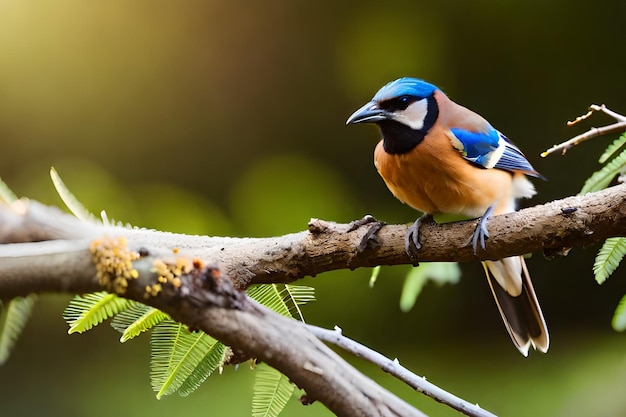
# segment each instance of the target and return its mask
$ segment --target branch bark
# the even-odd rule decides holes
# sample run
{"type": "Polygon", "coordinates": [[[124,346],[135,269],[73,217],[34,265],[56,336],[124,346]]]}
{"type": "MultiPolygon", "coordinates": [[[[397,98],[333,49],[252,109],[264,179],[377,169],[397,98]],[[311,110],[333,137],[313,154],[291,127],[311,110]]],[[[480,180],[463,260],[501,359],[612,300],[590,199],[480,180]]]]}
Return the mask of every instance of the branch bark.
{"type": "MultiPolygon", "coordinates": [[[[355,250],[367,232],[367,226],[348,232],[350,225],[333,223],[315,219],[310,222],[308,231],[267,238],[236,238],[181,235],[150,230],[107,226],[81,221],[54,208],[44,206],[33,201],[19,201],[15,208],[0,210],[0,243],[51,241],[49,247],[43,247],[41,243],[20,247],[0,245],[0,262],[4,263],[14,254],[48,254],[65,250],[60,245],[59,240],[91,239],[105,235],[126,237],[131,245],[167,249],[178,248],[187,255],[217,264],[239,290],[258,283],[289,283],[305,276],[313,276],[330,270],[412,263],[404,250],[404,239],[408,225],[386,225],[377,234],[379,245],[361,252],[355,250]]],[[[421,261],[450,261],[465,262],[501,258],[540,251],[549,256],[566,254],[572,247],[600,242],[609,237],[626,236],[626,183],[582,196],[574,196],[491,218],[488,224],[490,235],[486,249],[474,254],[468,240],[477,225],[476,220],[443,224],[424,224],[421,230],[421,239],[425,246],[420,251],[421,261]]],[[[37,281],[31,285],[22,269],[20,279],[11,283],[5,279],[0,281],[0,294],[20,295],[40,289],[41,282],[37,281]]],[[[50,274],[48,261],[35,257],[30,261],[33,275],[50,274]]],[[[74,268],[60,261],[59,268],[74,268]]],[[[85,265],[75,265],[75,269],[82,269],[85,265]]]]}

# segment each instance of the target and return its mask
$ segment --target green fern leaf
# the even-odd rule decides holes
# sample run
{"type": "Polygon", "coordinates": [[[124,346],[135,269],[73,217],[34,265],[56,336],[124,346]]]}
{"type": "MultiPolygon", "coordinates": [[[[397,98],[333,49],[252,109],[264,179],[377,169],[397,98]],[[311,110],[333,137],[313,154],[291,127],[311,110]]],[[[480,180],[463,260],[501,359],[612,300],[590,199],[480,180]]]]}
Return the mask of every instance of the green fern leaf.
{"type": "Polygon", "coordinates": [[[128,308],[116,315],[111,322],[111,326],[122,334],[119,341],[124,342],[135,337],[158,324],[170,316],[155,308],[136,302],[131,302],[128,308]]]}
{"type": "Polygon", "coordinates": [[[0,365],[5,363],[9,356],[17,340],[29,318],[37,298],[37,294],[32,294],[25,297],[19,297],[12,299],[2,311],[3,321],[0,330],[0,365]]]}
{"type": "Polygon", "coordinates": [[[581,195],[606,188],[611,182],[626,166],[626,150],[624,150],[616,157],[609,162],[601,169],[593,174],[588,178],[579,194],[581,195]]]}
{"type": "MultiPolygon", "coordinates": [[[[203,332],[190,332],[185,326],[170,319],[166,319],[157,325],[152,332],[151,345],[152,352],[151,367],[151,384],[159,400],[163,395],[168,395],[180,389],[186,381],[196,370],[218,342],[203,332]]],[[[190,387],[200,383],[215,369],[204,363],[205,375],[200,376],[198,371],[190,382],[185,385],[186,393],[192,392],[190,387]]]]}
{"type": "Polygon", "coordinates": [[[65,310],[63,316],[70,327],[67,333],[71,334],[76,332],[81,333],[88,330],[129,307],[131,301],[106,292],[97,292],[88,294],[75,296],[65,310]]]}
{"type": "Polygon", "coordinates": [[[315,301],[315,289],[311,287],[298,285],[292,285],[286,284],[281,292],[283,297],[283,301],[288,305],[291,316],[296,319],[304,322],[304,318],[300,306],[312,301],[315,301]]]}
{"type": "Polygon", "coordinates": [[[82,220],[96,221],[96,217],[89,212],[78,200],[64,183],[55,169],[51,167],[50,171],[50,175],[54,186],[58,194],[66,206],[74,216],[82,220]]]}
{"type": "Polygon", "coordinates": [[[624,144],[626,144],[626,134],[624,134],[618,138],[610,145],[606,149],[599,159],[599,163],[603,164],[611,158],[615,153],[621,149],[624,144]]]}
{"type": "Polygon", "coordinates": [[[416,300],[424,286],[429,281],[433,281],[440,285],[446,283],[456,283],[460,280],[461,272],[457,263],[453,262],[432,262],[430,263],[423,263],[419,266],[410,270],[405,279],[400,300],[400,308],[402,312],[407,312],[411,310],[415,304],[416,300]]]}
{"type": "Polygon", "coordinates": [[[284,316],[291,317],[291,313],[288,306],[285,302],[277,284],[263,284],[261,285],[256,285],[248,288],[246,292],[250,298],[284,316]]]}
{"type": "Polygon", "coordinates": [[[283,374],[265,364],[261,364],[254,369],[256,373],[254,387],[252,403],[252,417],[275,417],[279,415],[293,394],[295,387],[283,374]]]}
{"type": "Polygon", "coordinates": [[[619,264],[626,253],[626,238],[620,237],[613,237],[606,240],[596,256],[593,268],[596,281],[601,284],[610,276],[619,265],[619,264]]]}
{"type": "Polygon", "coordinates": [[[17,198],[17,197],[8,186],[5,182],[0,179],[0,202],[11,203],[18,199],[17,198]]]}
{"type": "Polygon", "coordinates": [[[621,299],[614,313],[612,320],[612,327],[617,331],[622,331],[626,330],[626,294],[621,299]]]}
{"type": "Polygon", "coordinates": [[[207,377],[220,366],[222,366],[226,358],[227,352],[226,346],[219,341],[215,341],[203,359],[194,370],[187,378],[180,387],[178,391],[179,395],[183,396],[187,396],[196,390],[207,377]]]}

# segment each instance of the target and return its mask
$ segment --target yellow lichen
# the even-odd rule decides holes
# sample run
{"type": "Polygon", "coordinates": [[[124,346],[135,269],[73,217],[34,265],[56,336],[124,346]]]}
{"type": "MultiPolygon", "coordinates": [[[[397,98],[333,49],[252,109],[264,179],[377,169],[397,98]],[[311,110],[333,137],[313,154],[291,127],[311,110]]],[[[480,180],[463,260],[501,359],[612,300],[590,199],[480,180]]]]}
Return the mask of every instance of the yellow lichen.
{"type": "MultiPolygon", "coordinates": [[[[167,263],[160,259],[155,260],[153,264],[152,271],[157,274],[157,283],[146,287],[145,297],[156,296],[162,289],[162,285],[169,284],[176,288],[180,288],[182,284],[180,277],[191,272],[195,266],[195,262],[183,256],[179,256],[174,263],[167,263]]],[[[178,253],[177,247],[172,252],[178,253]]]]}
{"type": "Polygon", "coordinates": [[[89,248],[96,271],[99,284],[120,294],[125,293],[129,279],[136,279],[139,275],[137,270],[133,268],[133,261],[140,259],[140,254],[127,248],[127,239],[123,237],[114,238],[107,237],[100,239],[96,239],[91,242],[89,248]]]}

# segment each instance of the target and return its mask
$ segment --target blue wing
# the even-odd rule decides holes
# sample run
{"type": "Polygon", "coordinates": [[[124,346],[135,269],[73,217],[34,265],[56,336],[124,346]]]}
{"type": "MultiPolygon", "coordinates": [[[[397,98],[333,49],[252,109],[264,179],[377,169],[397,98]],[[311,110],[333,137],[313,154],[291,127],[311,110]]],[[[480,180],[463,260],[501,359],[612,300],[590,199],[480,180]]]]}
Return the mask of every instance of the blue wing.
{"type": "Polygon", "coordinates": [[[486,168],[492,168],[497,161],[495,159],[498,155],[498,150],[501,146],[501,141],[500,137],[495,129],[491,129],[486,132],[475,132],[453,127],[451,131],[457,141],[453,141],[453,145],[460,151],[463,157],[469,161],[486,168]]]}
{"type": "Polygon", "coordinates": [[[502,155],[497,162],[494,167],[510,171],[521,171],[529,175],[539,178],[546,179],[542,175],[537,172],[526,158],[519,148],[512,143],[509,139],[499,132],[498,133],[500,137],[501,137],[505,147],[502,155]]]}
{"type": "Polygon", "coordinates": [[[462,156],[469,161],[484,168],[496,168],[511,171],[521,171],[533,176],[543,178],[532,166],[520,150],[507,138],[495,129],[491,128],[485,132],[475,132],[453,127],[451,131],[454,136],[453,145],[460,151],[462,156]]]}

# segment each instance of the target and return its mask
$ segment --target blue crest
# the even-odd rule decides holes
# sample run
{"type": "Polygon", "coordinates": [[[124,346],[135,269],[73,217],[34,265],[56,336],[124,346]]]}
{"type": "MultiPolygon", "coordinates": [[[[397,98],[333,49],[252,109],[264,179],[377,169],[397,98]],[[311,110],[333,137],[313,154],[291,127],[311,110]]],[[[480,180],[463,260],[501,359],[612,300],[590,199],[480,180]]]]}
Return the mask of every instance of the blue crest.
{"type": "Polygon", "coordinates": [[[405,95],[423,98],[428,97],[433,94],[437,87],[420,79],[408,77],[404,77],[388,83],[377,92],[373,98],[373,101],[380,102],[405,95]]]}

